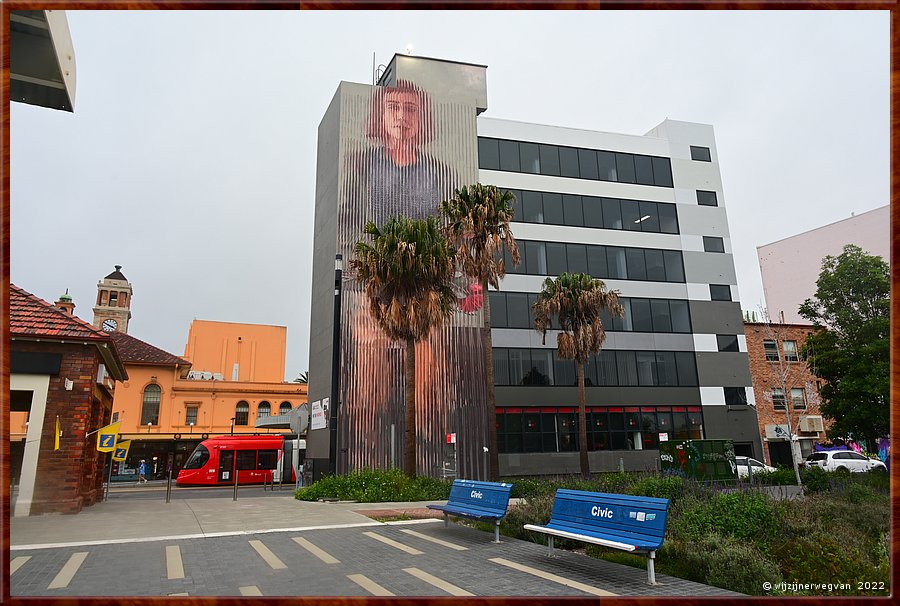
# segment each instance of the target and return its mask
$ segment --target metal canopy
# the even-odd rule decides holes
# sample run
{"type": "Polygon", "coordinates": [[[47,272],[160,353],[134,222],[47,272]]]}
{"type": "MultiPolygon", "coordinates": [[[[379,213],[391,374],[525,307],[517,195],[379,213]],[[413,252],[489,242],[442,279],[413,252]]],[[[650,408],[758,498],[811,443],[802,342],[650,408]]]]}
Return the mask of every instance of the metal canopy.
{"type": "Polygon", "coordinates": [[[20,10],[10,12],[10,100],[71,112],[74,111],[75,85],[75,65],[74,50],[64,10],[20,10]]]}

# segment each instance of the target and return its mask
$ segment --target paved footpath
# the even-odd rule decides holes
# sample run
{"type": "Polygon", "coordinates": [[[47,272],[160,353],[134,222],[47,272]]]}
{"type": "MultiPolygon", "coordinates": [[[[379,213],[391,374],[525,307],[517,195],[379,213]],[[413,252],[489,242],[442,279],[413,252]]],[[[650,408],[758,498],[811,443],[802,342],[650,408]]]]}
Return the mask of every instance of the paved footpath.
{"type": "Polygon", "coordinates": [[[495,545],[491,533],[452,523],[446,528],[441,520],[427,519],[380,523],[361,512],[422,509],[426,503],[313,503],[297,501],[291,495],[256,498],[185,498],[166,504],[163,500],[114,500],[91,507],[76,515],[52,515],[10,519],[10,595],[15,596],[406,596],[736,596],[740,594],[657,574],[658,586],[647,585],[645,571],[559,550],[549,558],[545,546],[504,537],[495,545]]]}

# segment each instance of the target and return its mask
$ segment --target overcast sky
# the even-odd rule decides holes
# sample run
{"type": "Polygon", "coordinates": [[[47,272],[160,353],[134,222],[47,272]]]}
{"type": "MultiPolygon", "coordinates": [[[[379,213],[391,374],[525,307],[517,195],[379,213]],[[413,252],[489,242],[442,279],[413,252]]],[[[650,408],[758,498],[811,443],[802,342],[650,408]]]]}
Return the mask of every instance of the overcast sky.
{"type": "Polygon", "coordinates": [[[317,126],[340,80],[371,84],[373,53],[380,65],[412,44],[413,54],[488,65],[488,117],[640,135],[667,118],[714,125],[742,308],[756,311],[764,299],[755,247],[889,203],[889,13],[856,11],[686,12],[344,12],[68,11],[68,20],[76,55],[77,89],[74,114],[14,103],[11,109],[11,280],[15,284],[51,302],[68,288],[80,317],[91,322],[97,282],[119,265],[134,287],[130,334],[181,356],[193,318],[288,326],[286,380],[308,369],[308,354],[317,126]]]}

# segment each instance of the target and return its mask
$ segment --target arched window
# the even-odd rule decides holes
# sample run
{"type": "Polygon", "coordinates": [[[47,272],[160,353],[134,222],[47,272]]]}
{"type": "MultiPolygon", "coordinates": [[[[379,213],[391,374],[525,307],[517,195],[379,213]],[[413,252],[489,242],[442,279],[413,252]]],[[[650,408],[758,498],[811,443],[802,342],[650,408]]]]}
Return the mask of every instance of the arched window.
{"type": "Polygon", "coordinates": [[[292,409],[292,406],[290,402],[285,401],[280,404],[279,413],[280,414],[285,414],[289,413],[292,409]]]}
{"type": "Polygon", "coordinates": [[[235,425],[241,425],[245,426],[248,425],[249,409],[249,404],[245,401],[241,401],[236,405],[235,414],[235,425]]]}
{"type": "Polygon", "coordinates": [[[263,417],[271,415],[271,406],[269,402],[265,401],[259,403],[257,413],[257,417],[263,417]]]}
{"type": "Polygon", "coordinates": [[[143,395],[141,421],[141,425],[146,426],[149,422],[155,426],[159,426],[159,410],[161,398],[161,388],[155,384],[149,384],[144,390],[143,395]]]}

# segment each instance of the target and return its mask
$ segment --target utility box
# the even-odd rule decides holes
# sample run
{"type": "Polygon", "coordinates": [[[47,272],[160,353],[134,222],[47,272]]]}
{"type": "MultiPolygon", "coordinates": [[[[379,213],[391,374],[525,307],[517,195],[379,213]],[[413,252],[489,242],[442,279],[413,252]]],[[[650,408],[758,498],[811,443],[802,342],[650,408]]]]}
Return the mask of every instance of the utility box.
{"type": "Polygon", "coordinates": [[[661,470],[664,474],[671,474],[704,482],[723,482],[736,481],[737,474],[733,440],[682,440],[661,442],[659,446],[661,470]]]}

